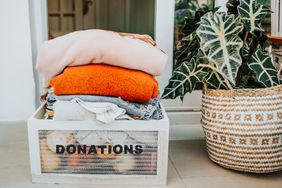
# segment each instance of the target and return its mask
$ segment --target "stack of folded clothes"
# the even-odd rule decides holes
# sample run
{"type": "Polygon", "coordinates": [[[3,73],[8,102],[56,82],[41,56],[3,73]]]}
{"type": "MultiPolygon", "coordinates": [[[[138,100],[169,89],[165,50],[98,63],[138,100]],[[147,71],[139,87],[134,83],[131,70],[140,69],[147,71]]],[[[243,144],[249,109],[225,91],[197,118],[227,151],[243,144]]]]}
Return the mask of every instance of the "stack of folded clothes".
{"type": "Polygon", "coordinates": [[[86,30],[71,33],[45,42],[40,49],[37,61],[37,68],[44,78],[44,83],[45,91],[48,92],[46,109],[47,119],[60,120],[91,120],[95,119],[105,123],[109,123],[117,119],[139,119],[143,120],[154,119],[158,120],[163,118],[158,96],[158,84],[154,77],[160,75],[164,68],[167,61],[167,55],[157,48],[155,43],[151,37],[147,35],[130,34],[101,30],[86,30]]]}

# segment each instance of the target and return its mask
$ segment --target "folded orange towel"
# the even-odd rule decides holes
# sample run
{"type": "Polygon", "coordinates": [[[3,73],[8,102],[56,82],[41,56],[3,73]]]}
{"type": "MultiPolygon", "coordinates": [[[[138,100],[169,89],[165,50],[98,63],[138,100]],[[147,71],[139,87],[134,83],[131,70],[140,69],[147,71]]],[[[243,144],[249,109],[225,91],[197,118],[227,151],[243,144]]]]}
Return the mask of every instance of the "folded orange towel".
{"type": "Polygon", "coordinates": [[[89,65],[69,67],[66,68],[63,73],[53,78],[50,83],[53,88],[56,95],[71,94],[88,94],[92,95],[113,96],[120,97],[125,100],[139,102],[146,102],[153,98],[158,97],[158,84],[154,77],[144,72],[136,70],[127,69],[119,67],[101,64],[97,65],[89,65]]]}

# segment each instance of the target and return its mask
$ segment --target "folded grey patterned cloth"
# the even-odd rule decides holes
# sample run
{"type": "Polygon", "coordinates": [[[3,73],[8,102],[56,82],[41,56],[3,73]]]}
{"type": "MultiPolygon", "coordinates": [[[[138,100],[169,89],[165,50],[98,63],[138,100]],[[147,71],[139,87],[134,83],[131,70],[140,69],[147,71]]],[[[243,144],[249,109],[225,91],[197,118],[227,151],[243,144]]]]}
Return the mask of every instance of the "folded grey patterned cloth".
{"type": "Polygon", "coordinates": [[[124,100],[119,97],[98,96],[96,95],[55,95],[51,89],[48,94],[47,99],[47,110],[53,110],[53,105],[57,100],[60,101],[69,101],[75,98],[78,98],[86,102],[107,102],[115,104],[121,108],[125,109],[127,114],[131,115],[137,118],[138,119],[144,120],[153,119],[158,120],[163,119],[163,115],[160,104],[159,99],[160,98],[155,98],[150,100],[146,103],[139,103],[129,102],[124,100]]]}

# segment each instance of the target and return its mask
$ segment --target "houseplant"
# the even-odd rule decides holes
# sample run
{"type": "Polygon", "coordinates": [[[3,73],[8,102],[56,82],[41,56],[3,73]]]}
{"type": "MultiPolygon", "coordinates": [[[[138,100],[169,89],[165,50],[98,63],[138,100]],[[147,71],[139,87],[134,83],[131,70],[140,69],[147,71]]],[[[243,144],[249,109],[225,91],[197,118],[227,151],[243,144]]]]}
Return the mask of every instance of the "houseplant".
{"type": "Polygon", "coordinates": [[[209,12],[202,16],[198,25],[180,41],[177,50],[176,60],[179,66],[174,71],[169,83],[165,89],[162,98],[175,98],[180,96],[181,100],[187,92],[192,92],[198,82],[202,82],[204,86],[203,92],[202,123],[206,137],[208,154],[211,160],[224,167],[246,172],[263,173],[277,171],[282,169],[282,93],[282,88],[278,73],[277,66],[273,61],[271,55],[264,50],[268,42],[261,26],[262,19],[271,12],[266,6],[259,4],[254,0],[229,0],[227,4],[228,12],[209,12]]]}
{"type": "MultiPolygon", "coordinates": [[[[197,21],[200,21],[200,17],[206,13],[212,10],[216,10],[219,9],[214,7],[215,2],[214,1],[216,0],[209,1],[209,3],[207,4],[199,4],[198,0],[176,0],[175,3],[175,8],[174,29],[174,40],[175,44],[179,42],[178,41],[182,39],[183,35],[185,35],[196,28],[190,27],[191,26],[196,26],[197,21]]],[[[172,66],[176,68],[178,64],[177,63],[172,66]]],[[[177,52],[175,48],[174,47],[174,52],[177,52]]]]}

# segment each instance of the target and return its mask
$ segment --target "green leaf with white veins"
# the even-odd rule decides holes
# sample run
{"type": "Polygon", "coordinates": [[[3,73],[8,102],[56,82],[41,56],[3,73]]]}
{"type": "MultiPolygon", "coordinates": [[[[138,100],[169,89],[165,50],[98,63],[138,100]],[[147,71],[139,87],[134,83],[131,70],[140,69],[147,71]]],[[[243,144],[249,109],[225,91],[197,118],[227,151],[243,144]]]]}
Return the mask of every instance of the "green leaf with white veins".
{"type": "MultiPolygon", "coordinates": [[[[205,77],[205,80],[208,85],[209,88],[214,89],[228,89],[228,88],[222,77],[223,76],[219,74],[213,70],[209,70],[209,74],[205,77]]],[[[205,65],[209,64],[208,59],[205,53],[203,53],[201,49],[199,50],[198,51],[198,59],[199,65],[205,65]]]]}
{"type": "Polygon", "coordinates": [[[270,87],[274,86],[279,85],[278,73],[276,69],[273,64],[272,58],[268,54],[264,52],[260,49],[258,49],[252,56],[249,63],[248,64],[249,68],[253,70],[256,74],[256,76],[259,82],[261,83],[266,87],[270,87]]]}
{"type": "Polygon", "coordinates": [[[225,82],[224,82],[222,77],[220,76],[222,75],[217,74],[214,72],[209,72],[211,73],[207,76],[206,77],[206,81],[209,87],[209,88],[214,89],[228,89],[228,88],[225,82]]]}
{"type": "Polygon", "coordinates": [[[243,22],[245,26],[251,34],[256,34],[254,33],[259,32],[263,31],[263,29],[261,27],[261,21],[267,14],[271,13],[271,12],[268,7],[264,6],[266,5],[257,4],[256,0],[240,0],[240,4],[238,7],[238,11],[243,22]]]}
{"type": "Polygon", "coordinates": [[[235,78],[237,74],[238,69],[242,62],[240,54],[240,50],[242,47],[243,43],[238,35],[242,30],[242,25],[239,17],[234,18],[234,15],[228,15],[223,12],[215,12],[214,14],[210,12],[201,17],[200,25],[196,32],[200,39],[200,43],[202,51],[206,54],[208,60],[214,64],[218,70],[218,72],[224,75],[228,78],[231,83],[235,84],[235,78]]]}
{"type": "Polygon", "coordinates": [[[164,90],[164,92],[162,96],[162,98],[168,98],[173,99],[179,96],[182,97],[188,92],[192,92],[195,87],[197,83],[203,81],[203,80],[208,73],[205,69],[206,68],[198,68],[197,65],[197,58],[194,56],[189,62],[187,61],[183,62],[178,68],[174,70],[173,74],[169,81],[169,83],[164,90]]]}

